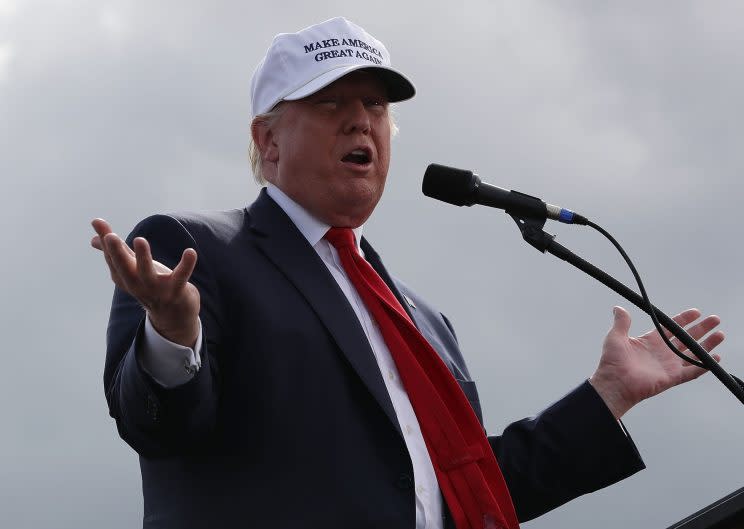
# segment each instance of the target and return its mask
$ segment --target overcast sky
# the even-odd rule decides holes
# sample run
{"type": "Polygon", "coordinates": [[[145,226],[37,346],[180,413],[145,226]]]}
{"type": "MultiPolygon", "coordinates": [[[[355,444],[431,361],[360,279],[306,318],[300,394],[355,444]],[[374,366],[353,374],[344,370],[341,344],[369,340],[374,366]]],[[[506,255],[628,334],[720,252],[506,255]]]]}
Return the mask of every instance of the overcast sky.
{"type": "MultiPolygon", "coordinates": [[[[416,83],[418,96],[396,107],[399,125],[385,197],[364,230],[391,270],[445,312],[454,323],[471,370],[479,386],[487,427],[493,434],[513,420],[538,411],[593,373],[614,304],[629,304],[564,263],[524,245],[511,219],[496,210],[447,206],[420,195],[421,178],[427,163],[436,162],[473,169],[491,183],[532,194],[581,212],[614,233],[635,260],[655,304],[671,315],[691,305],[721,315],[727,339],[720,349],[727,370],[744,376],[744,304],[741,269],[744,259],[739,228],[744,169],[744,4],[736,1],[618,2],[556,2],[472,0],[444,5],[423,1],[327,2],[149,1],[0,0],[0,246],[3,252],[0,321],[5,350],[0,376],[0,526],[15,528],[123,529],[141,526],[142,498],[137,455],[118,438],[102,390],[105,338],[112,286],[100,255],[89,247],[91,218],[105,216],[122,235],[148,214],[163,211],[243,207],[257,195],[247,160],[250,75],[275,33],[295,30],[340,14],[358,23],[388,45],[394,63],[416,83]]],[[[711,375],[634,407],[624,420],[649,468],[622,483],[582,498],[523,526],[527,529],[665,527],[743,485],[744,408],[711,375]]],[[[588,229],[550,225],[558,240],[627,282],[632,278],[609,243],[588,229]]],[[[634,309],[634,333],[650,328],[650,320],[634,309]]]]}

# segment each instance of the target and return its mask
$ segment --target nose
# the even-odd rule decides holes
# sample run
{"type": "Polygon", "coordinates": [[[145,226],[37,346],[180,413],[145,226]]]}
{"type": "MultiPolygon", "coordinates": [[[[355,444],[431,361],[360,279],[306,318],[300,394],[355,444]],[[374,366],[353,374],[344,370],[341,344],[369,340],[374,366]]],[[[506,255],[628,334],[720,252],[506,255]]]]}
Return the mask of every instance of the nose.
{"type": "Polygon", "coordinates": [[[347,112],[346,121],[344,125],[344,133],[349,134],[355,132],[360,132],[364,134],[370,133],[371,125],[369,111],[363,101],[359,100],[355,100],[349,103],[347,112]]]}

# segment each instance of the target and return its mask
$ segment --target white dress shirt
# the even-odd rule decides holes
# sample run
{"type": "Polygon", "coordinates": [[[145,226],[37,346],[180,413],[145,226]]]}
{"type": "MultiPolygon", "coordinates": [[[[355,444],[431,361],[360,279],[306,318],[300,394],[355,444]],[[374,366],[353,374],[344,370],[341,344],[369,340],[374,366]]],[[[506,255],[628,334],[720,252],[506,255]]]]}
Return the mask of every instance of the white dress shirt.
{"type": "MultiPolygon", "coordinates": [[[[401,381],[394,361],[377,325],[344,271],[336,249],[323,237],[330,227],[314,217],[275,186],[268,184],[267,193],[282,208],[323,261],[345,295],[356,314],[369,341],[391,399],[413,465],[415,488],[416,514],[416,529],[443,529],[442,500],[434,469],[425,444],[416,415],[401,381]]],[[[202,338],[201,323],[195,349],[184,347],[169,341],[158,334],[147,317],[145,324],[144,340],[139,355],[141,366],[157,382],[165,387],[173,387],[187,382],[201,366],[200,350],[202,338]]],[[[359,246],[362,230],[361,226],[353,230],[356,238],[357,251],[363,256],[359,246]]]]}

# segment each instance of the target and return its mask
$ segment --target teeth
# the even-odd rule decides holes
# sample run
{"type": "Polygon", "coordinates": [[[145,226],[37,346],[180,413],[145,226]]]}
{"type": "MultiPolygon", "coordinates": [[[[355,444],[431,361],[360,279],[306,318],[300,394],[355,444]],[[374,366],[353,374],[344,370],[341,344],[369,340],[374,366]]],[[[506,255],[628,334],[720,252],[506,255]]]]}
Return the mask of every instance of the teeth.
{"type": "Polygon", "coordinates": [[[342,158],[342,161],[349,162],[360,165],[366,164],[370,162],[370,156],[369,152],[364,149],[359,148],[352,151],[342,158]]]}

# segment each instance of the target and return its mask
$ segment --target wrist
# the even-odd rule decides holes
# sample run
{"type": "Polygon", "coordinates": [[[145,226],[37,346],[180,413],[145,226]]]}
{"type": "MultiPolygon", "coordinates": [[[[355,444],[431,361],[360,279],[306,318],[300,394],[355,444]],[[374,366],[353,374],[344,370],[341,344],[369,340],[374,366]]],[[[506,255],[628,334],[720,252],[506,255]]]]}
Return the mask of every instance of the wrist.
{"type": "Polygon", "coordinates": [[[194,348],[198,337],[200,328],[198,317],[181,319],[174,321],[167,319],[161,318],[149,311],[147,315],[154,330],[164,338],[176,344],[186,347],[194,348]]]}
{"type": "Polygon", "coordinates": [[[628,398],[623,392],[616,381],[607,379],[600,374],[596,373],[588,380],[607,407],[615,419],[619,419],[637,403],[628,398]]]}

